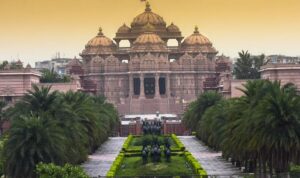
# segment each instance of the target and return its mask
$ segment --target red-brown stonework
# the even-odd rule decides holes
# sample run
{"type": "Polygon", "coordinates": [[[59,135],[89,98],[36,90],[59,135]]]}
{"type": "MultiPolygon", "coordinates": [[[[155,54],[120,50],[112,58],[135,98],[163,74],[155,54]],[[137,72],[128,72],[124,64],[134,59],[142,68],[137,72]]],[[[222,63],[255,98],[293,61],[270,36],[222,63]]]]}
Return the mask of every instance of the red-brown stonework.
{"type": "Polygon", "coordinates": [[[179,27],[173,24],[168,25],[159,15],[152,12],[150,5],[147,5],[145,12],[137,16],[132,22],[130,27],[124,24],[117,31],[114,41],[105,36],[101,27],[99,30],[98,35],[91,39],[87,44],[81,54],[82,61],[75,59],[71,61],[67,68],[68,73],[75,74],[80,76],[82,89],[83,91],[104,96],[118,108],[119,114],[123,115],[128,114],[152,114],[158,111],[163,114],[171,113],[174,114],[182,114],[188,104],[196,99],[198,95],[207,90],[214,90],[222,92],[226,96],[230,96],[231,63],[230,59],[223,56],[216,56],[218,53],[209,39],[199,32],[198,27],[195,28],[194,33],[183,40],[179,27]],[[167,41],[174,38],[178,42],[178,46],[168,46],[167,41]],[[122,40],[128,40],[130,43],[130,47],[123,47],[119,45],[122,40]]]}

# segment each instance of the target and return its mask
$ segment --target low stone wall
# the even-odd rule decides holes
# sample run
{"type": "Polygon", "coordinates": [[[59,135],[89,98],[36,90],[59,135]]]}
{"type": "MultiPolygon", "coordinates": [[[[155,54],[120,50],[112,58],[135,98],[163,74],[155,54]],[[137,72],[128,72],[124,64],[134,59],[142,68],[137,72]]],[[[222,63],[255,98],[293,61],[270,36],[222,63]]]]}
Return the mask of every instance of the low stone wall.
{"type": "Polygon", "coordinates": [[[70,83],[42,83],[36,84],[40,87],[44,86],[45,87],[51,86],[51,92],[56,91],[56,90],[61,92],[65,93],[69,91],[73,91],[75,92],[79,90],[80,88],[81,87],[76,84],[78,83],[72,82],[70,83]]]}

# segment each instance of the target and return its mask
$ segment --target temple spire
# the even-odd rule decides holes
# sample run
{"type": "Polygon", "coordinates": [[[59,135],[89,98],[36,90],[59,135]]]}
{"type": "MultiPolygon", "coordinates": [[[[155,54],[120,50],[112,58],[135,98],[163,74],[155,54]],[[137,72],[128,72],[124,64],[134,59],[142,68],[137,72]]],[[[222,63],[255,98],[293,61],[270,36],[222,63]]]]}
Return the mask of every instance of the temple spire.
{"type": "Polygon", "coordinates": [[[146,7],[145,11],[149,12],[150,10],[151,12],[151,6],[148,0],[146,3],[146,7]]]}
{"type": "Polygon", "coordinates": [[[199,34],[198,26],[196,25],[194,30],[194,34],[199,34]]]}
{"type": "Polygon", "coordinates": [[[99,27],[98,36],[102,36],[103,34],[102,29],[103,28],[99,27]]]}

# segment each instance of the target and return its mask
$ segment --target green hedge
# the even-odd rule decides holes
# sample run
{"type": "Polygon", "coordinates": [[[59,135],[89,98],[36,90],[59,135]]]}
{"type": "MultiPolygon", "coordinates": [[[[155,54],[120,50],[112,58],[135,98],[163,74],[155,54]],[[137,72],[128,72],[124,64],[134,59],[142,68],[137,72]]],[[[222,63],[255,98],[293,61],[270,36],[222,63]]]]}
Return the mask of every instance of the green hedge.
{"type": "Polygon", "coordinates": [[[132,135],[129,135],[125,141],[122,147],[122,150],[118,155],[111,166],[109,171],[107,173],[106,177],[115,177],[116,173],[118,169],[121,165],[125,156],[125,151],[126,153],[128,149],[131,141],[132,141],[133,137],[132,135]]]}
{"type": "Polygon", "coordinates": [[[127,148],[122,150],[125,152],[134,153],[141,152],[142,150],[142,146],[130,146],[127,148]]]}
{"type": "Polygon", "coordinates": [[[122,150],[125,151],[129,148],[130,142],[132,141],[133,137],[132,135],[129,135],[125,141],[123,145],[122,150]]]}
{"type": "MultiPolygon", "coordinates": [[[[171,137],[178,146],[180,151],[184,151],[184,154],[187,160],[190,164],[192,167],[192,168],[196,174],[201,176],[202,177],[206,177],[207,175],[207,173],[200,164],[192,155],[190,152],[186,151],[185,150],[185,146],[183,144],[174,133],[173,135],[172,133],[171,137]]],[[[177,152],[177,149],[176,150],[177,152]]]]}
{"type": "Polygon", "coordinates": [[[114,177],[119,167],[120,167],[125,156],[125,154],[123,153],[119,153],[119,155],[118,155],[110,168],[110,169],[107,174],[106,176],[109,177],[114,177]]]}
{"type": "Polygon", "coordinates": [[[185,154],[187,160],[190,164],[192,167],[192,168],[196,174],[203,176],[207,176],[207,173],[200,164],[192,155],[190,152],[186,151],[185,154]]]}
{"type": "Polygon", "coordinates": [[[175,134],[171,134],[171,137],[175,143],[176,143],[179,148],[180,151],[184,151],[185,149],[185,147],[182,143],[177,137],[175,134]]]}

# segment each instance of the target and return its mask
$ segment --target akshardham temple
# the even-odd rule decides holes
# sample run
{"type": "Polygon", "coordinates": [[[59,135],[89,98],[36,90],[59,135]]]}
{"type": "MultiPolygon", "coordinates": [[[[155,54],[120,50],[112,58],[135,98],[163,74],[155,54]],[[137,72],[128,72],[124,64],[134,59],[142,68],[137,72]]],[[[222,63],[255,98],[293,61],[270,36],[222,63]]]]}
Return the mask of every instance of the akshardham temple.
{"type": "Polygon", "coordinates": [[[125,23],[117,30],[116,35],[113,40],[105,36],[101,28],[96,36],[89,41],[80,55],[82,60],[76,59],[72,60],[68,65],[67,69],[68,73],[79,76],[83,91],[94,94],[103,95],[112,103],[116,105],[120,114],[152,114],[158,112],[162,114],[182,114],[187,105],[196,99],[198,95],[207,90],[215,90],[221,92],[226,96],[230,93],[231,70],[231,63],[228,57],[223,56],[217,56],[218,51],[213,46],[212,42],[199,31],[198,27],[195,27],[194,32],[189,36],[184,38],[178,26],[173,23],[167,24],[162,17],[152,11],[149,3],[146,3],[146,7],[144,12],[134,18],[129,28],[125,23]],[[130,47],[123,47],[119,44],[124,40],[130,43],[130,47]],[[177,41],[177,46],[167,46],[169,40],[177,41]]]}

